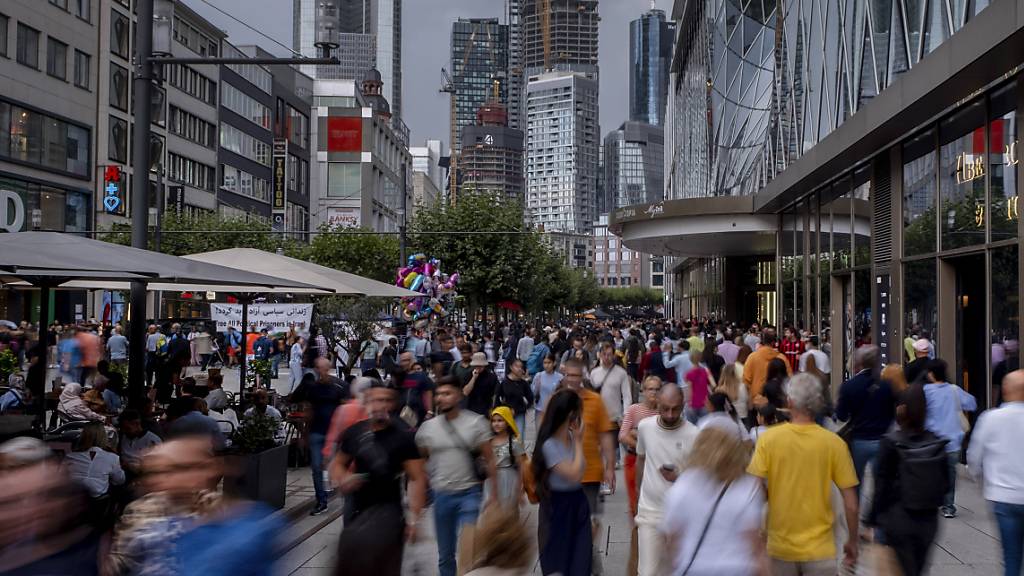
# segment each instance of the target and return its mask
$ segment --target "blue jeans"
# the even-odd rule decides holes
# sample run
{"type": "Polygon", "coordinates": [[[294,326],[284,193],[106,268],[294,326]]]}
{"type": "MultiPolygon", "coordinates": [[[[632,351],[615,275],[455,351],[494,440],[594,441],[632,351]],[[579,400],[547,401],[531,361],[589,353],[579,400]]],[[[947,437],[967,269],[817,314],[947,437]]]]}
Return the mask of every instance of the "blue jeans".
{"type": "Polygon", "coordinates": [[[326,504],[327,497],[323,482],[323,457],[322,452],[325,442],[325,434],[314,433],[310,433],[309,437],[310,459],[310,465],[316,499],[318,505],[326,504]]]}
{"type": "MultiPolygon", "coordinates": [[[[271,366],[271,378],[276,379],[279,375],[279,365],[281,358],[281,354],[274,354],[269,357],[269,359],[271,366]]],[[[267,383],[268,388],[272,387],[271,383],[267,383]]]]}
{"type": "Polygon", "coordinates": [[[707,409],[702,407],[703,408],[699,408],[685,407],[685,418],[692,424],[696,425],[701,418],[707,414],[707,409]]]}
{"type": "Polygon", "coordinates": [[[861,486],[863,486],[865,471],[869,464],[872,466],[872,471],[874,474],[874,462],[878,453],[879,449],[880,440],[876,440],[853,439],[851,443],[850,450],[853,463],[859,484],[857,490],[859,495],[861,486]]]}
{"type": "Polygon", "coordinates": [[[1002,544],[1006,576],[1020,576],[1022,568],[1022,559],[1024,559],[1024,505],[999,502],[992,502],[994,513],[1000,533],[1002,544]]]}
{"type": "Polygon", "coordinates": [[[943,509],[951,511],[955,513],[956,509],[955,504],[955,497],[957,474],[957,466],[959,462],[959,452],[948,452],[947,456],[949,479],[949,488],[944,498],[943,509]]]}
{"type": "Polygon", "coordinates": [[[434,508],[435,528],[439,558],[439,576],[456,576],[456,561],[455,557],[460,529],[467,524],[474,524],[477,520],[482,503],[482,488],[478,486],[468,490],[451,492],[447,491],[436,491],[434,495],[434,508]]]}
{"type": "Polygon", "coordinates": [[[514,421],[519,433],[519,439],[521,443],[525,446],[526,425],[526,413],[514,415],[514,421]]]}

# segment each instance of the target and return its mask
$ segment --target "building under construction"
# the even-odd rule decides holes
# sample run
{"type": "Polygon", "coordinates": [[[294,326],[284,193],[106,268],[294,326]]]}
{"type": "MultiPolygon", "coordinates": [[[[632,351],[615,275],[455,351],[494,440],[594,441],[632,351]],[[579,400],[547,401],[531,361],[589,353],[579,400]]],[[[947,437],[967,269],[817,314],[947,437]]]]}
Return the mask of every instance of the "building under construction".
{"type": "Polygon", "coordinates": [[[596,80],[598,73],[598,45],[599,27],[598,0],[521,0],[525,73],[528,78],[546,71],[569,71],[582,73],[596,80]]]}
{"type": "Polygon", "coordinates": [[[524,136],[523,131],[508,127],[508,111],[496,96],[483,105],[478,111],[476,125],[465,127],[462,133],[460,157],[461,186],[463,191],[485,192],[511,200],[523,201],[525,188],[523,163],[524,159],[524,136]]]}
{"type": "Polygon", "coordinates": [[[451,72],[455,102],[453,136],[454,149],[460,150],[463,128],[476,124],[478,112],[488,99],[496,85],[499,91],[499,100],[506,103],[508,91],[507,79],[509,56],[509,28],[497,19],[461,18],[452,24],[451,41],[451,72]]]}

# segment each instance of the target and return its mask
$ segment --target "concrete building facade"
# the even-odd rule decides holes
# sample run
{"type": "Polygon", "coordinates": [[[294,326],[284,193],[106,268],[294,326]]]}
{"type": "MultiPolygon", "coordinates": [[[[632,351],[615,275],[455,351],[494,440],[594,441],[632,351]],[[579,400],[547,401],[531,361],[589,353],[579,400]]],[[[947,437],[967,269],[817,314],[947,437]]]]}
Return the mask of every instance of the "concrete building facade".
{"type": "Polygon", "coordinates": [[[597,178],[600,144],[598,94],[598,83],[582,73],[554,72],[530,77],[527,89],[527,183],[526,204],[528,217],[533,224],[548,232],[558,231],[579,234],[589,234],[597,217],[597,178]]]}
{"type": "Polygon", "coordinates": [[[523,132],[508,127],[508,112],[501,102],[493,100],[486,103],[479,109],[475,125],[464,127],[462,137],[462,147],[460,154],[461,190],[491,194],[506,199],[523,202],[525,189],[523,173],[524,151],[523,132]]]}

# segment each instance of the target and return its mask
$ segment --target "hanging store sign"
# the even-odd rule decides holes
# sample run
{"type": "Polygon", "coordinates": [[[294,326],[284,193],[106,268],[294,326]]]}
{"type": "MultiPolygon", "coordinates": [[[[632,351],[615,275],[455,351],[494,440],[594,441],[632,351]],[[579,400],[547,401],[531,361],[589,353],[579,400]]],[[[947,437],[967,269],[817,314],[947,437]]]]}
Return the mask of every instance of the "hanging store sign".
{"type": "MultiPolygon", "coordinates": [[[[247,321],[258,330],[266,327],[272,332],[286,332],[292,327],[301,332],[309,328],[312,316],[313,304],[249,304],[247,321]]],[[[219,332],[226,331],[230,326],[242,331],[242,304],[232,304],[210,303],[211,319],[215,321],[219,332]]]]}
{"type": "Polygon", "coordinates": [[[286,139],[275,139],[273,143],[273,153],[272,157],[273,175],[272,198],[272,231],[286,231],[287,178],[288,143],[286,139]]]}

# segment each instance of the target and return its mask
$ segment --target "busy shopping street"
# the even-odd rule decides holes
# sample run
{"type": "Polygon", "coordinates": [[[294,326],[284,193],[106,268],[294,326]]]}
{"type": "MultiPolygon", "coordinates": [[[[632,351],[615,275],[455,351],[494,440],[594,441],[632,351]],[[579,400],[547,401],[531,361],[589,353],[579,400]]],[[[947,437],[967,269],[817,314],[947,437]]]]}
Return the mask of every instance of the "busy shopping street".
{"type": "Polygon", "coordinates": [[[1017,151],[1024,104],[1024,0],[0,0],[0,576],[1024,576],[1024,376],[1020,346],[1024,301],[1024,222],[1018,208],[1024,173],[1017,151]]]}

